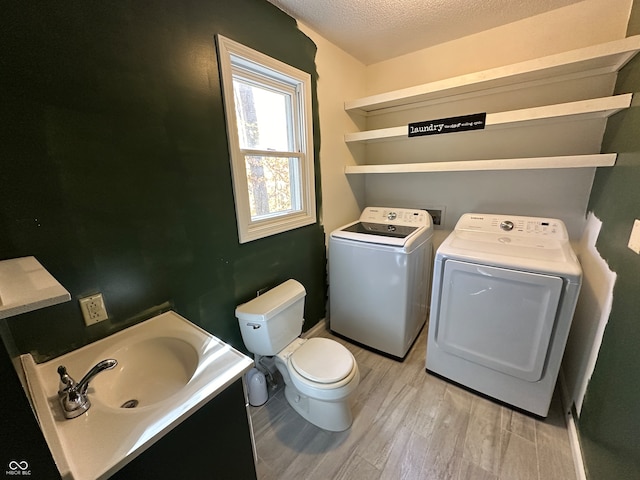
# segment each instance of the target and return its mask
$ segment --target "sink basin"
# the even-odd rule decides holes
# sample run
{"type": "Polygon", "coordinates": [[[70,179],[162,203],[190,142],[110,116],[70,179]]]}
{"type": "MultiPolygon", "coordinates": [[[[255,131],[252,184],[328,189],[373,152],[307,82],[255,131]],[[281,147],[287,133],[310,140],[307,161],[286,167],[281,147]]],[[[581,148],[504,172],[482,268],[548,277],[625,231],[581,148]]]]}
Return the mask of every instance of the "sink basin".
{"type": "Polygon", "coordinates": [[[36,364],[31,355],[22,355],[20,359],[31,402],[42,431],[63,479],[107,479],[227,387],[242,377],[253,365],[253,360],[174,312],[167,312],[42,364],[36,364]],[[65,419],[57,394],[59,378],[57,372],[58,366],[64,365],[71,376],[78,382],[96,363],[109,358],[115,358],[119,362],[115,368],[101,372],[89,382],[88,395],[92,405],[86,412],[73,419],[65,419]]]}
{"type": "Polygon", "coordinates": [[[140,341],[131,345],[124,346],[114,351],[110,356],[119,362],[115,368],[100,373],[90,384],[89,397],[113,408],[127,408],[144,407],[169,398],[185,386],[193,376],[198,366],[198,354],[191,344],[179,339],[168,337],[160,337],[140,341]]]}

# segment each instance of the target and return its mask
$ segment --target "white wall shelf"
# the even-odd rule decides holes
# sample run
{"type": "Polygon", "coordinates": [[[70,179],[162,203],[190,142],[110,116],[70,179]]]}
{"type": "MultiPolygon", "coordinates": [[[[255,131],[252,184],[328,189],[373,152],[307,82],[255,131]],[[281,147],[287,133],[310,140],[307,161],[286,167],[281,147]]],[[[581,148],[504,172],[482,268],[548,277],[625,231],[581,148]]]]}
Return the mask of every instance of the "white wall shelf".
{"type": "Polygon", "coordinates": [[[616,153],[602,154],[543,157],[478,160],[451,161],[401,164],[369,165],[348,166],[344,168],[346,174],[372,174],[450,172],[459,171],[486,171],[509,170],[551,169],[566,168],[605,167],[614,165],[617,157],[616,153]]]}
{"type": "MultiPolygon", "coordinates": [[[[606,118],[630,106],[632,98],[632,93],[621,95],[546,106],[537,107],[496,113],[490,113],[486,115],[485,129],[513,126],[528,125],[535,123],[547,122],[551,123],[566,120],[582,120],[596,118],[606,118]]],[[[371,142],[404,139],[408,139],[408,125],[345,134],[345,143],[367,143],[371,142]]]]}
{"type": "Polygon", "coordinates": [[[495,92],[511,90],[530,86],[617,72],[640,50],[640,34],[619,40],[504,66],[380,94],[345,102],[345,111],[363,114],[407,105],[435,101],[456,96],[477,96],[495,92]]]}
{"type": "MultiPolygon", "coordinates": [[[[474,113],[495,111],[497,95],[517,91],[519,95],[527,96],[538,87],[548,86],[547,91],[557,90],[553,100],[526,108],[486,114],[485,129],[466,133],[440,135],[446,142],[438,142],[438,149],[461,141],[461,134],[472,143],[484,131],[512,127],[552,126],[546,129],[554,132],[564,128],[574,136],[565,138],[561,134],[554,137],[556,144],[543,150],[534,148],[532,143],[522,142],[526,146],[519,158],[504,158],[514,153],[502,154],[501,143],[497,141],[492,152],[484,151],[483,158],[462,158],[452,161],[420,162],[424,155],[424,143],[408,136],[408,124],[344,134],[345,142],[350,145],[403,140],[400,157],[413,157],[409,163],[385,163],[382,152],[389,152],[388,147],[369,147],[364,151],[366,164],[346,166],[344,171],[347,175],[437,172],[589,168],[614,166],[617,157],[616,153],[600,154],[598,145],[593,141],[599,130],[598,124],[588,123],[590,146],[586,149],[583,140],[577,138],[572,123],[585,120],[602,120],[602,130],[608,117],[631,106],[632,93],[550,104],[562,99],[562,93],[567,91],[567,82],[616,73],[640,51],[640,35],[478,72],[459,76],[345,102],[345,111],[358,114],[382,116],[383,122],[378,119],[374,122],[378,126],[401,123],[408,118],[407,110],[474,98],[480,107],[474,113]],[[562,87],[555,88],[556,82],[564,82],[562,87]],[[562,154],[553,157],[554,150],[562,154]],[[567,141],[573,142],[569,149],[567,141]]],[[[524,141],[540,130],[521,130],[517,133],[524,141]]],[[[439,158],[437,149],[431,152],[432,158],[439,158]]],[[[466,145],[467,152],[473,157],[472,150],[466,145]]],[[[609,91],[601,91],[600,95],[607,95],[609,91]]],[[[411,114],[415,118],[417,111],[411,114]]]]}
{"type": "Polygon", "coordinates": [[[0,319],[18,315],[23,313],[68,301],[72,298],[69,293],[34,257],[31,256],[0,261],[0,319]]]}

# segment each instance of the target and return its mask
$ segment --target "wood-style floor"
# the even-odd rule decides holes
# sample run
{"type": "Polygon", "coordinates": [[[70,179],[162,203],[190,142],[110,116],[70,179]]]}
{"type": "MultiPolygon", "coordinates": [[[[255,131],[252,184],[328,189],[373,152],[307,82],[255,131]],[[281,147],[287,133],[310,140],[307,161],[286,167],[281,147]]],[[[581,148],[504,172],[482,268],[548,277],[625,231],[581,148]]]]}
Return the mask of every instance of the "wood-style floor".
{"type": "Polygon", "coordinates": [[[361,373],[360,384],[354,396],[354,423],[348,431],[338,433],[324,431],[305,421],[288,405],[281,386],[272,392],[267,403],[260,407],[250,407],[255,436],[258,461],[257,467],[259,480],[294,480],[375,479],[406,480],[572,480],[576,479],[562,407],[556,394],[549,416],[544,420],[535,419],[448,383],[425,372],[426,326],[403,363],[353,345],[322,330],[316,334],[335,339],[346,346],[355,356],[361,373]]]}

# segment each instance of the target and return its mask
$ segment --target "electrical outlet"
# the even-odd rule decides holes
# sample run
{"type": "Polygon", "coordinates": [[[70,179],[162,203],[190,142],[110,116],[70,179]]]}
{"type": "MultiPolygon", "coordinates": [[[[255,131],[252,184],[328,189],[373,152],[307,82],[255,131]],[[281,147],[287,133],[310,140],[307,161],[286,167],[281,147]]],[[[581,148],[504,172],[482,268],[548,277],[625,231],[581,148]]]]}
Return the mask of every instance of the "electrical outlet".
{"type": "Polygon", "coordinates": [[[98,294],[82,298],[79,301],[86,326],[89,326],[109,318],[104,304],[103,298],[101,293],[98,294]]]}
{"type": "Polygon", "coordinates": [[[635,218],[628,243],[628,247],[637,254],[640,254],[640,220],[636,219],[635,218]]]}

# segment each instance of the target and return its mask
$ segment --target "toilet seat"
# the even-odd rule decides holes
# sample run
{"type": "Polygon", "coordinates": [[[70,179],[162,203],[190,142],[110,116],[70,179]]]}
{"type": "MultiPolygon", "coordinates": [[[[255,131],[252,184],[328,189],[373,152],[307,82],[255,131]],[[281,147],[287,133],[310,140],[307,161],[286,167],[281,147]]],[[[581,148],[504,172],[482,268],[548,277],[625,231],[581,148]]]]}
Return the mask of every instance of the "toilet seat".
{"type": "Polygon", "coordinates": [[[344,379],[353,371],[354,359],[352,355],[344,346],[333,340],[325,338],[310,338],[294,352],[290,357],[290,363],[297,373],[304,378],[316,383],[325,384],[333,384],[344,379]]]}
{"type": "Polygon", "coordinates": [[[286,349],[279,353],[277,357],[282,363],[293,386],[302,394],[318,400],[333,402],[340,401],[353,392],[359,383],[359,370],[356,362],[350,351],[334,340],[314,337],[309,339],[296,339],[286,349]],[[337,369],[338,373],[329,374],[325,377],[322,373],[318,374],[323,367],[331,369],[331,365],[321,365],[318,370],[307,368],[307,374],[318,378],[322,378],[323,382],[315,381],[298,372],[292,361],[292,357],[301,349],[303,353],[297,360],[298,368],[304,370],[305,360],[308,355],[319,363],[331,364],[334,360],[329,356],[338,351],[336,364],[343,367],[337,369]],[[331,383],[325,383],[329,377],[337,378],[343,375],[347,365],[351,365],[351,368],[342,379],[331,383]],[[320,342],[312,341],[310,348],[305,354],[303,347],[313,340],[321,340],[320,342]]]}

